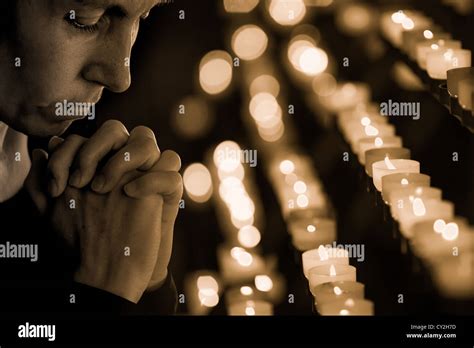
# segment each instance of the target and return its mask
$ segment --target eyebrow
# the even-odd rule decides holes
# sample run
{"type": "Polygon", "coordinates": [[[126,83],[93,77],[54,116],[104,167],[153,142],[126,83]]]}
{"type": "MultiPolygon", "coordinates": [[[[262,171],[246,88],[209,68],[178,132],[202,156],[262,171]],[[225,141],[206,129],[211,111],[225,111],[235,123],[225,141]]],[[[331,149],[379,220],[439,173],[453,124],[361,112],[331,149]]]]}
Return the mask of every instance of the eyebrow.
{"type": "MultiPolygon", "coordinates": [[[[123,6],[116,4],[111,4],[111,0],[74,0],[74,2],[82,6],[87,6],[95,8],[99,8],[103,9],[110,15],[114,16],[118,18],[126,18],[130,16],[128,12],[123,6]]],[[[166,3],[170,0],[159,0],[151,7],[160,6],[166,3]]],[[[142,19],[146,19],[148,16],[151,9],[144,14],[139,17],[142,19]]]]}

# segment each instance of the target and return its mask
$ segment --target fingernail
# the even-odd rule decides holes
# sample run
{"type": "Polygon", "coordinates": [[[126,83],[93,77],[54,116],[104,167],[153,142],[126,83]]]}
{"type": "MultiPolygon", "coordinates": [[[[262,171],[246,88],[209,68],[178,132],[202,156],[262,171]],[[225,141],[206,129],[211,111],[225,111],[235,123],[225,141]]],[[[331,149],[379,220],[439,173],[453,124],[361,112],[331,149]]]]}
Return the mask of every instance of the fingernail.
{"type": "Polygon", "coordinates": [[[93,180],[92,185],[92,189],[97,192],[98,192],[102,191],[105,185],[105,178],[103,175],[99,175],[93,180]]]}
{"type": "Polygon", "coordinates": [[[69,184],[74,187],[79,188],[80,188],[81,181],[82,177],[80,171],[78,170],[76,170],[71,177],[69,181],[69,184]]]}
{"type": "Polygon", "coordinates": [[[59,191],[59,187],[55,179],[51,179],[48,185],[48,190],[52,197],[56,197],[58,195],[59,191]]]}

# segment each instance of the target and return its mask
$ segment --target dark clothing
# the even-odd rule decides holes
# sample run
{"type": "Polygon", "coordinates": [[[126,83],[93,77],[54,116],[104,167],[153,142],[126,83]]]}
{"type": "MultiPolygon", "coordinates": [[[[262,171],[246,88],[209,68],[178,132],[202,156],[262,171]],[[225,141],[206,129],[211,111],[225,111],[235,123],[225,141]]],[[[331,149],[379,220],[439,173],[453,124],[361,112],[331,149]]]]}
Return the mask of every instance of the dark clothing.
{"type": "Polygon", "coordinates": [[[39,216],[25,188],[14,197],[8,201],[0,204],[0,315],[11,317],[13,313],[28,312],[55,312],[66,313],[71,312],[76,314],[95,312],[126,314],[147,314],[170,315],[175,313],[177,301],[177,295],[174,282],[170,273],[161,288],[143,295],[139,303],[135,304],[113,294],[94,288],[73,282],[74,271],[78,264],[78,259],[72,250],[65,245],[55,234],[44,219],[39,216]],[[34,263],[28,258],[5,257],[5,249],[8,245],[12,246],[25,245],[38,245],[38,260],[34,263]]]}

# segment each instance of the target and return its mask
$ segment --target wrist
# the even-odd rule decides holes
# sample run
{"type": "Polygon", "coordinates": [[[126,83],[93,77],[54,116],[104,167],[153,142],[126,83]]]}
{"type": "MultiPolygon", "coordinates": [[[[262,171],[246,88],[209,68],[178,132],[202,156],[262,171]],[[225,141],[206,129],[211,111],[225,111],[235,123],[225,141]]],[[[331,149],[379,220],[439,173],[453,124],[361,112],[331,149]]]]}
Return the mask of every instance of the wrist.
{"type": "Polygon", "coordinates": [[[108,292],[125,299],[133,303],[138,303],[145,290],[143,286],[139,285],[141,282],[137,280],[118,278],[100,274],[100,272],[88,272],[81,268],[74,274],[74,281],[92,287],[108,292]]]}

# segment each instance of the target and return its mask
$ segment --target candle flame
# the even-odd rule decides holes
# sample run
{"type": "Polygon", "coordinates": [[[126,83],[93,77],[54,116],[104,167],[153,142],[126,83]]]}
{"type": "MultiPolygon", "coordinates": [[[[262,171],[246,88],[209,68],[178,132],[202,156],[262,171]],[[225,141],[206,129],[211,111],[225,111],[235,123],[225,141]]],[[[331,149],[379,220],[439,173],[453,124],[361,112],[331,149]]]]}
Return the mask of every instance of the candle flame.
{"type": "Polygon", "coordinates": [[[346,300],[344,304],[346,305],[344,306],[353,307],[355,305],[354,300],[351,298],[350,298],[346,300]]]}
{"type": "Polygon", "coordinates": [[[365,116],[360,120],[362,121],[360,121],[362,126],[367,126],[371,124],[371,121],[369,117],[365,116]]]}
{"type": "Polygon", "coordinates": [[[246,315],[249,316],[254,316],[255,314],[255,309],[252,307],[246,307],[245,312],[246,315]]]}
{"type": "Polygon", "coordinates": [[[432,44],[431,47],[432,50],[438,50],[439,49],[439,45],[437,44],[432,44]]]}
{"type": "Polygon", "coordinates": [[[370,124],[365,127],[365,132],[367,136],[377,136],[379,134],[379,130],[370,124]]]}
{"type": "Polygon", "coordinates": [[[286,175],[289,174],[293,173],[294,169],[295,171],[295,166],[293,162],[289,160],[284,160],[280,163],[279,168],[281,173],[286,175]]]}
{"type": "Polygon", "coordinates": [[[314,233],[316,231],[316,227],[315,226],[310,224],[310,225],[307,226],[307,231],[310,233],[314,233]]]}
{"type": "Polygon", "coordinates": [[[422,199],[420,198],[415,198],[413,201],[413,212],[415,216],[424,216],[426,213],[426,209],[422,199]]]}
{"type": "Polygon", "coordinates": [[[391,170],[395,170],[396,168],[390,160],[388,156],[389,155],[386,155],[384,161],[387,168],[387,169],[391,170]]]}
{"type": "Polygon", "coordinates": [[[382,147],[384,143],[382,139],[383,138],[377,137],[376,137],[374,141],[374,145],[378,148],[382,147]]]}
{"type": "Polygon", "coordinates": [[[334,288],[334,293],[339,296],[340,295],[343,293],[341,289],[337,286],[335,287],[334,288]]]}
{"type": "Polygon", "coordinates": [[[253,289],[251,287],[247,286],[242,286],[240,289],[241,294],[245,296],[251,296],[249,295],[253,294],[253,289]]]}
{"type": "Polygon", "coordinates": [[[337,276],[335,267],[333,264],[330,266],[330,270],[329,275],[332,277],[336,276],[336,274],[337,276]]]}
{"type": "Polygon", "coordinates": [[[409,17],[405,17],[402,21],[402,27],[407,30],[411,30],[413,29],[415,25],[414,26],[414,21],[410,18],[409,17]]]}
{"type": "Polygon", "coordinates": [[[453,58],[453,51],[452,49],[448,49],[443,55],[444,59],[448,61],[452,60],[453,58]]]}
{"type": "Polygon", "coordinates": [[[401,24],[403,20],[407,16],[402,12],[404,11],[400,10],[398,11],[393,13],[391,17],[391,18],[394,23],[401,24]]]}
{"type": "Polygon", "coordinates": [[[457,224],[455,223],[448,223],[442,232],[442,237],[446,240],[451,241],[456,240],[459,234],[459,228],[457,224]]]}
{"type": "Polygon", "coordinates": [[[423,33],[424,37],[427,39],[431,39],[433,38],[433,34],[432,31],[428,30],[425,30],[423,33]]]}
{"type": "Polygon", "coordinates": [[[318,253],[321,261],[327,260],[329,259],[329,255],[326,249],[323,245],[320,245],[318,249],[318,253]]]}
{"type": "Polygon", "coordinates": [[[405,178],[404,177],[401,181],[401,185],[408,185],[409,183],[407,179],[405,178]]]}
{"type": "Polygon", "coordinates": [[[349,315],[350,313],[347,309],[343,309],[341,310],[340,310],[339,314],[342,315],[349,315]]]}
{"type": "Polygon", "coordinates": [[[437,233],[442,233],[444,230],[446,226],[446,222],[442,219],[438,219],[434,222],[433,226],[433,230],[437,233]]]}

